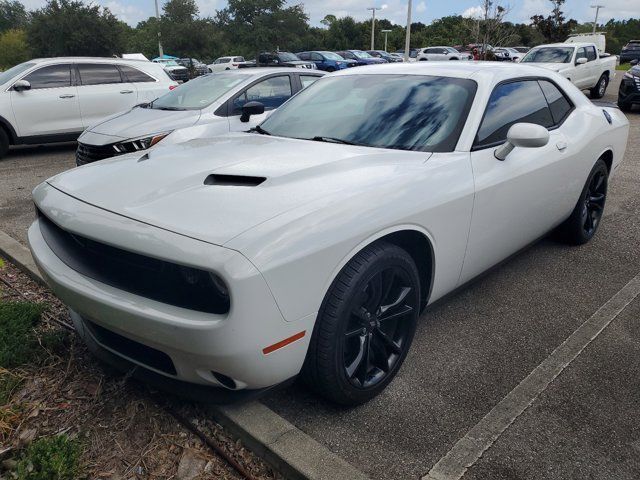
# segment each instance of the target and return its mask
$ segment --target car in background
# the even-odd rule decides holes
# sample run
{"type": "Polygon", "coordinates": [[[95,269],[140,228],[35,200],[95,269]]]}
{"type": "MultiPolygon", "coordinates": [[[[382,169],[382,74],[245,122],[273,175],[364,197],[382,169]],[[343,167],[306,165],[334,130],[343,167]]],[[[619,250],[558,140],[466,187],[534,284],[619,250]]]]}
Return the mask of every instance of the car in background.
{"type": "Polygon", "coordinates": [[[225,57],[221,57],[215,60],[212,64],[208,65],[209,71],[214,73],[227,70],[236,69],[240,67],[240,65],[246,63],[244,57],[240,56],[227,56],[225,57]]]}
{"type": "Polygon", "coordinates": [[[389,63],[398,63],[403,61],[403,59],[388,53],[383,50],[367,50],[366,52],[373,57],[377,58],[381,58],[385,60],[389,63]]]}
{"type": "Polygon", "coordinates": [[[493,49],[493,53],[495,56],[497,61],[505,61],[518,62],[524,55],[515,49],[508,47],[496,47],[493,49]]]}
{"type": "Polygon", "coordinates": [[[75,161],[78,166],[131,152],[143,151],[157,144],[181,143],[196,137],[208,137],[235,131],[246,131],[259,123],[290,97],[322,76],[324,71],[300,71],[284,68],[255,69],[225,71],[197,78],[147,104],[136,107],[91,126],[79,137],[75,161]]]}
{"type": "Polygon", "coordinates": [[[15,66],[0,74],[0,157],[4,156],[11,145],[47,143],[76,140],[83,130],[113,114],[131,109],[135,105],[149,102],[176,87],[177,83],[171,79],[161,65],[146,61],[111,58],[69,57],[58,57],[32,60],[15,66]]]}
{"type": "Polygon", "coordinates": [[[187,68],[177,63],[174,59],[160,58],[155,58],[151,61],[161,65],[171,78],[177,81],[185,82],[189,80],[189,72],[187,68]]]}
{"type": "Polygon", "coordinates": [[[620,55],[620,63],[628,63],[634,60],[640,60],[640,40],[630,40],[622,49],[620,55]]]}
{"type": "Polygon", "coordinates": [[[527,53],[530,49],[530,47],[522,46],[518,46],[516,47],[511,47],[513,48],[517,51],[522,54],[527,53]]]}
{"type": "MultiPolygon", "coordinates": [[[[416,58],[419,52],[419,49],[415,48],[411,48],[409,51],[409,61],[411,62],[416,61],[416,58]]],[[[404,54],[405,50],[403,49],[399,49],[393,53],[400,55],[404,58],[404,54]]]]}
{"type": "Polygon", "coordinates": [[[207,65],[194,58],[180,58],[175,60],[178,64],[183,66],[188,69],[190,79],[193,78],[210,73],[207,65]]]}
{"type": "MultiPolygon", "coordinates": [[[[585,245],[598,235],[607,201],[607,186],[624,158],[629,131],[629,120],[615,107],[595,105],[558,73],[529,65],[488,62],[415,63],[346,69],[327,76],[292,98],[251,132],[230,134],[128,155],[56,175],[33,189],[36,217],[27,234],[34,261],[55,295],[68,306],[76,331],[92,352],[136,376],[147,374],[178,393],[200,388],[219,401],[239,400],[300,377],[321,396],[343,405],[360,405],[381,393],[396,377],[420,327],[420,355],[431,352],[430,328],[441,328],[420,315],[426,308],[549,233],[567,245],[585,245]]],[[[603,261],[612,253],[602,241],[588,248],[594,258],[603,261]]],[[[406,395],[419,395],[421,390],[405,377],[398,388],[406,395]]],[[[458,367],[455,360],[439,368],[438,376],[458,367]]],[[[555,248],[556,255],[570,255],[567,249],[555,248]]]]}
{"type": "Polygon", "coordinates": [[[403,61],[404,61],[404,58],[402,53],[394,52],[389,53],[389,55],[395,58],[397,58],[403,61]]]}
{"type": "Polygon", "coordinates": [[[473,59],[471,55],[462,53],[452,47],[444,46],[437,46],[435,47],[429,47],[421,49],[416,57],[418,61],[437,61],[460,60],[468,60],[473,59]]]}
{"type": "Polygon", "coordinates": [[[340,70],[358,65],[355,60],[345,59],[336,53],[327,51],[307,51],[305,52],[300,52],[296,54],[301,60],[313,62],[318,69],[329,72],[340,70]]]}
{"type": "Polygon", "coordinates": [[[356,61],[357,65],[361,66],[379,64],[384,63],[388,63],[387,61],[381,58],[376,58],[364,51],[358,50],[346,50],[342,51],[337,51],[336,53],[345,59],[352,60],[356,61]]]}
{"type": "Polygon", "coordinates": [[[636,64],[624,74],[623,78],[620,85],[618,95],[618,105],[620,109],[626,112],[630,112],[634,104],[640,104],[640,66],[637,60],[633,60],[636,64]]]}
{"type": "Polygon", "coordinates": [[[309,69],[317,69],[316,64],[310,61],[303,61],[294,54],[289,52],[277,51],[279,52],[263,52],[258,55],[257,61],[244,63],[239,65],[239,68],[264,67],[287,67],[309,69]]]}

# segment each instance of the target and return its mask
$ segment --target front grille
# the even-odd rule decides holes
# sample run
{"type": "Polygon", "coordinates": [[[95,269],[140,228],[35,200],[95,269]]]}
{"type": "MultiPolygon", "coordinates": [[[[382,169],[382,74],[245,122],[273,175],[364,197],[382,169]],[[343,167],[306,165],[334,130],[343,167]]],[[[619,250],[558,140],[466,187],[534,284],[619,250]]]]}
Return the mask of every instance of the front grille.
{"type": "Polygon", "coordinates": [[[201,312],[217,314],[226,314],[229,310],[229,297],[216,286],[222,281],[206,271],[176,264],[120,249],[64,230],[38,211],[41,231],[46,243],[56,256],[70,268],[85,276],[124,291],[170,305],[201,312]]]}
{"type": "Polygon", "coordinates": [[[76,165],[79,166],[119,155],[121,154],[115,151],[112,144],[101,146],[97,146],[85,144],[79,142],[76,153],[76,165]]]}
{"type": "Polygon", "coordinates": [[[163,352],[138,342],[125,337],[83,318],[84,324],[90,331],[96,340],[101,344],[122,355],[138,362],[142,364],[171,375],[176,375],[176,370],[173,362],[169,356],[163,352]]]}

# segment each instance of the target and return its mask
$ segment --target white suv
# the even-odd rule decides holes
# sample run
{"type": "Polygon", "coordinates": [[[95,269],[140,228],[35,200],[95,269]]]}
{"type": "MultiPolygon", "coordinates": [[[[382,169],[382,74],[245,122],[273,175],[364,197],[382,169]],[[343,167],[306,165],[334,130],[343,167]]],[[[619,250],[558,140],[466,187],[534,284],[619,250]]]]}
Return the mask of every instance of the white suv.
{"type": "Polygon", "coordinates": [[[228,70],[235,69],[239,68],[240,64],[246,63],[244,57],[240,56],[229,56],[225,57],[221,57],[215,60],[213,64],[208,65],[209,70],[213,73],[228,70]]]}
{"type": "Polygon", "coordinates": [[[473,57],[468,54],[461,53],[453,47],[441,46],[437,46],[435,47],[428,47],[420,50],[417,57],[417,61],[428,61],[426,60],[435,61],[458,60],[468,60],[473,57]]]}
{"type": "Polygon", "coordinates": [[[18,65],[0,74],[0,158],[6,154],[10,145],[46,143],[75,140],[86,127],[93,125],[113,114],[127,110],[140,103],[148,103],[176,86],[176,82],[170,79],[161,65],[146,61],[118,59],[77,57],[79,58],[66,58],[35,59],[18,65]]]}

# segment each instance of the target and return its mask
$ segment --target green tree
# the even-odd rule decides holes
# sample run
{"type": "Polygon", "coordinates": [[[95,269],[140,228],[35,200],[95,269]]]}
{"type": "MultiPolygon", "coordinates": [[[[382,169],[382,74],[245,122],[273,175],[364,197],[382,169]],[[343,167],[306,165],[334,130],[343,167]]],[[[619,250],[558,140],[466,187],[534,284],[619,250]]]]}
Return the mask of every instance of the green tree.
{"type": "Polygon", "coordinates": [[[27,28],[28,40],[35,55],[48,57],[73,55],[88,56],[109,56],[122,53],[126,33],[130,27],[117,19],[108,9],[92,4],[88,5],[76,0],[50,0],[46,6],[32,13],[32,19],[27,28]]]}
{"type": "Polygon", "coordinates": [[[28,22],[28,14],[23,4],[17,0],[0,0],[0,33],[10,29],[24,28],[28,22]]]}
{"type": "Polygon", "coordinates": [[[28,47],[26,34],[24,30],[16,29],[7,30],[0,34],[0,70],[7,69],[17,64],[24,62],[30,58],[30,52],[28,47]]]}
{"type": "Polygon", "coordinates": [[[531,18],[532,23],[536,28],[544,37],[547,42],[559,42],[564,41],[578,24],[575,19],[566,20],[562,8],[566,0],[549,0],[553,5],[553,9],[551,15],[545,17],[541,15],[536,15],[531,18]]]}

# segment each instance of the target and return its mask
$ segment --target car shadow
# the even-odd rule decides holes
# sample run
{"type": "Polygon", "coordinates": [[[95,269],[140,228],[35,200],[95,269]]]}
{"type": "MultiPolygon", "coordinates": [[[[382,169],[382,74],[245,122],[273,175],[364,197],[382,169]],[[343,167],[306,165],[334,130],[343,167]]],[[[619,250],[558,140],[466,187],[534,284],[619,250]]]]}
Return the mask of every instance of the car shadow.
{"type": "Polygon", "coordinates": [[[74,152],[77,147],[77,142],[69,142],[41,145],[26,145],[12,146],[4,159],[10,159],[14,157],[26,157],[45,154],[68,153],[74,152]]]}

